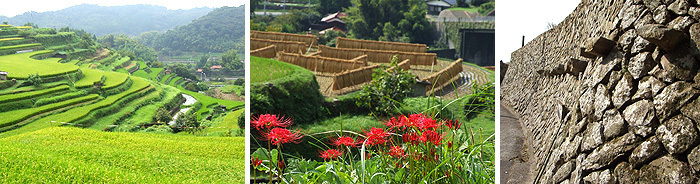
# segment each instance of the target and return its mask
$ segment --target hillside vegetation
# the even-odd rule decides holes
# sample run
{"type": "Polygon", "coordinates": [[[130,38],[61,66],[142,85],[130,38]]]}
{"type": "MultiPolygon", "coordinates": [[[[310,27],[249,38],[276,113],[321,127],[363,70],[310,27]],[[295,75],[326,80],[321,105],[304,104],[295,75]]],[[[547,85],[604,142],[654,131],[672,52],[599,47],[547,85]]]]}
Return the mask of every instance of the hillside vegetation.
{"type": "Polygon", "coordinates": [[[186,10],[169,10],[165,7],[152,5],[101,6],[88,4],[83,4],[56,11],[25,13],[12,17],[4,17],[0,16],[0,21],[15,25],[22,25],[28,22],[32,22],[42,27],[53,27],[58,28],[70,26],[101,36],[112,33],[119,34],[125,34],[131,36],[136,36],[143,32],[150,31],[165,31],[188,23],[193,20],[206,14],[213,10],[210,8],[197,8],[186,10]]]}

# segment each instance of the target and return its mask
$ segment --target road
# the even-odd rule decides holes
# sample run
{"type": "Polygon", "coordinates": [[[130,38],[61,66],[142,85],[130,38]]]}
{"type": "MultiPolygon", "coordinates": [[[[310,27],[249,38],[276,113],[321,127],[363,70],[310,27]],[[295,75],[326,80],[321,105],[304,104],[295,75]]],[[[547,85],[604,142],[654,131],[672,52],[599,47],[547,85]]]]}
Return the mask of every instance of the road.
{"type": "MultiPolygon", "coordinates": [[[[286,12],[267,12],[266,11],[267,15],[277,16],[282,15],[288,13],[286,12]]],[[[264,15],[265,12],[257,11],[253,13],[255,13],[255,15],[264,15]]]]}
{"type": "Polygon", "coordinates": [[[508,108],[501,105],[500,108],[500,174],[500,183],[532,183],[532,173],[529,172],[532,171],[529,161],[528,145],[521,126],[518,116],[511,112],[508,108]]]}

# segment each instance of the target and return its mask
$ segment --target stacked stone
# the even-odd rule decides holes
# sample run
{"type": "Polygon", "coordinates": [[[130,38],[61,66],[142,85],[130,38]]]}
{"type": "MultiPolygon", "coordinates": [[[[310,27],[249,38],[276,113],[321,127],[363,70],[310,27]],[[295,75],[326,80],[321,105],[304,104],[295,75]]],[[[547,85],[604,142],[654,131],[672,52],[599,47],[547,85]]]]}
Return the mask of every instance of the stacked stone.
{"type": "MultiPolygon", "coordinates": [[[[523,56],[523,51],[556,52],[552,50],[525,48],[513,60],[504,80],[504,102],[519,111],[533,144],[536,166],[534,182],[561,183],[696,183],[700,174],[700,90],[700,8],[697,1],[681,0],[624,0],[604,2],[590,0],[583,2],[575,12],[581,15],[585,10],[596,9],[591,6],[610,8],[618,12],[616,16],[604,18],[596,17],[592,20],[613,20],[600,23],[599,27],[576,28],[593,30],[587,31],[588,39],[577,39],[580,46],[565,59],[538,65],[543,67],[528,75],[523,70],[517,71],[517,67],[527,63],[538,66],[530,56],[523,56]],[[534,90],[524,84],[513,84],[522,78],[544,85],[549,83],[555,87],[541,87],[534,90]],[[545,104],[523,104],[533,102],[517,99],[542,97],[545,104]],[[519,87],[521,91],[531,92],[530,96],[516,95],[519,87]],[[556,84],[578,85],[577,89],[556,84]],[[536,113],[553,114],[541,116],[536,113]],[[539,80],[532,75],[540,75],[539,80]]],[[[576,20],[567,20],[559,27],[560,33],[566,33],[567,28],[575,27],[576,20]]],[[[586,19],[586,16],[575,16],[570,19],[586,19]]],[[[549,31],[545,37],[557,37],[549,31]]],[[[525,47],[540,47],[530,44],[525,47]]],[[[561,41],[571,40],[572,36],[561,41]]]]}

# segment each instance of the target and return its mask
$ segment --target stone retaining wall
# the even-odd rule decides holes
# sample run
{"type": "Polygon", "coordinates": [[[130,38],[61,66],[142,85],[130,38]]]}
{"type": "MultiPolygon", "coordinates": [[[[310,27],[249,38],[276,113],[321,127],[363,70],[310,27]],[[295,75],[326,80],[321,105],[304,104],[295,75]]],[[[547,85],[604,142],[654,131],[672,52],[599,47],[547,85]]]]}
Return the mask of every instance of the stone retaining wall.
{"type": "Polygon", "coordinates": [[[536,183],[696,183],[700,174],[700,150],[698,132],[700,120],[700,77],[698,73],[700,53],[700,9],[696,1],[675,0],[583,0],[572,14],[554,28],[542,34],[522,48],[514,52],[501,86],[502,103],[513,108],[521,117],[521,121],[534,156],[531,161],[535,169],[533,176],[536,183]]]}

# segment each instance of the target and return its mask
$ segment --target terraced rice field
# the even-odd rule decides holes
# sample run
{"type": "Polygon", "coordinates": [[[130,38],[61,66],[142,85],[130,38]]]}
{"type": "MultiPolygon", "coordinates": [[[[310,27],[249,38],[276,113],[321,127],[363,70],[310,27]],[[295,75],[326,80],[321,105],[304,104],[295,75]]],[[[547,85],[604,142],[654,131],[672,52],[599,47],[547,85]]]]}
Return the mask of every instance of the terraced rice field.
{"type": "Polygon", "coordinates": [[[33,59],[30,57],[37,55],[54,52],[51,50],[40,50],[31,52],[16,54],[0,56],[0,67],[4,71],[8,72],[8,78],[20,79],[25,80],[31,74],[38,74],[43,77],[53,76],[63,74],[76,72],[79,67],[75,65],[62,64],[57,62],[61,58],[53,58],[42,60],[33,59]]]}

